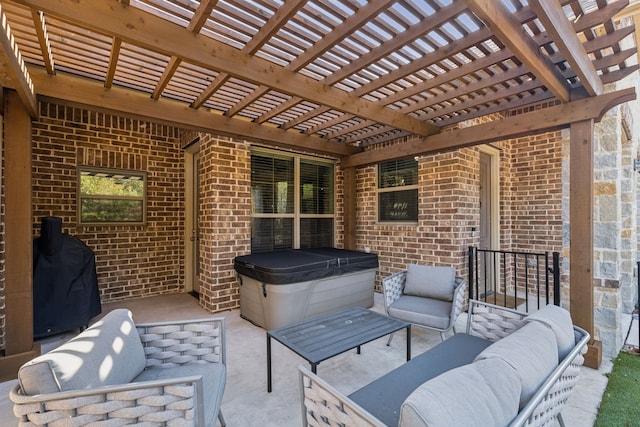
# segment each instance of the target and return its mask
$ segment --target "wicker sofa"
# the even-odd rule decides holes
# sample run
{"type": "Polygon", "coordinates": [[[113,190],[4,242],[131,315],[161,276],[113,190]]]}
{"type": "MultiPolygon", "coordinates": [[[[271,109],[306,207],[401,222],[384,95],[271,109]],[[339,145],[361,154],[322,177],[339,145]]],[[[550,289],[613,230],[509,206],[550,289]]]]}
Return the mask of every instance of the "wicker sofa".
{"type": "Polygon", "coordinates": [[[211,318],[174,322],[134,324],[130,310],[120,309],[110,312],[103,318],[61,346],[28,362],[19,369],[17,385],[9,392],[14,405],[14,413],[20,420],[20,426],[41,426],[120,425],[124,424],[214,426],[218,420],[225,425],[220,408],[226,381],[224,318],[211,318]]]}
{"type": "Polygon", "coordinates": [[[572,324],[569,313],[560,307],[547,306],[532,315],[472,300],[470,304],[466,332],[457,334],[351,394],[346,396],[302,366],[299,367],[303,422],[304,426],[345,425],[417,427],[421,426],[480,425],[484,427],[497,426],[536,426],[553,425],[557,420],[563,425],[561,411],[575,385],[590,336],[586,331],[572,324]]]}

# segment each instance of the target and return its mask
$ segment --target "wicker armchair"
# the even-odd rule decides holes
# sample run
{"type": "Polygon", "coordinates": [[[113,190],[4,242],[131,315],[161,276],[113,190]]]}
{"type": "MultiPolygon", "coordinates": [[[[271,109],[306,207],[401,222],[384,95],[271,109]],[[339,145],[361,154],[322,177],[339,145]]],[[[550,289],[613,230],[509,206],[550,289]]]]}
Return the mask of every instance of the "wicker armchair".
{"type": "Polygon", "coordinates": [[[44,426],[119,425],[130,424],[203,426],[216,424],[216,417],[225,426],[220,407],[226,381],[224,318],[213,318],[134,325],[129,310],[115,310],[62,346],[27,363],[20,369],[18,383],[9,393],[14,405],[14,414],[20,419],[19,426],[44,426]]]}
{"type": "MultiPolygon", "coordinates": [[[[383,279],[383,295],[385,311],[387,315],[413,324],[422,327],[440,332],[441,339],[444,341],[447,332],[451,331],[455,332],[455,323],[463,308],[466,282],[464,278],[455,275],[455,270],[451,267],[441,267],[409,265],[407,270],[401,271],[383,279]],[[411,273],[417,282],[419,278],[422,283],[413,285],[414,289],[409,290],[407,286],[407,278],[411,273]]],[[[391,335],[387,344],[391,342],[393,335],[391,335]]]]}

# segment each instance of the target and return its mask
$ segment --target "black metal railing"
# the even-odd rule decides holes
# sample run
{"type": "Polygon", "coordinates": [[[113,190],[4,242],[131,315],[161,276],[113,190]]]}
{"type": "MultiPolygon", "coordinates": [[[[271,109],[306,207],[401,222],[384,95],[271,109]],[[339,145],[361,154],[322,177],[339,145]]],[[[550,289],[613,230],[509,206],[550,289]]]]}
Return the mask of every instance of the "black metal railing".
{"type": "Polygon", "coordinates": [[[468,253],[469,273],[469,298],[477,299],[510,308],[523,309],[528,312],[533,307],[538,308],[551,302],[556,305],[560,305],[560,260],[558,252],[552,252],[550,261],[550,252],[538,253],[482,249],[469,247],[468,253]]]}

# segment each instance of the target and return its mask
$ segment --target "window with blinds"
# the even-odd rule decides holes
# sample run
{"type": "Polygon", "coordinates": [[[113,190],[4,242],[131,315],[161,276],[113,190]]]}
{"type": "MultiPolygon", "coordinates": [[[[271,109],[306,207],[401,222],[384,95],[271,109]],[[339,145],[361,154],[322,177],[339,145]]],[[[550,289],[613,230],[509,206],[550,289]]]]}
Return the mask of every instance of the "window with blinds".
{"type": "Polygon", "coordinates": [[[265,151],[253,151],[251,158],[251,173],[252,253],[263,252],[291,248],[305,248],[333,246],[334,240],[334,163],[310,159],[305,157],[265,151]]]}
{"type": "Polygon", "coordinates": [[[398,160],[382,163],[378,165],[378,222],[405,222],[416,223],[418,219],[418,163],[415,158],[398,160]]]}

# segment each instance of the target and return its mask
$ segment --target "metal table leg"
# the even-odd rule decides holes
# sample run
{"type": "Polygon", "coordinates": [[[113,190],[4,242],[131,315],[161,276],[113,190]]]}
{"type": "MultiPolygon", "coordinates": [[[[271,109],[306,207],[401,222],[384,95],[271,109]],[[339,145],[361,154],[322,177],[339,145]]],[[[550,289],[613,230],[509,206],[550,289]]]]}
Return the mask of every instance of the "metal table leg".
{"type": "Polygon", "coordinates": [[[269,394],[272,390],[272,381],[271,360],[271,337],[267,332],[267,381],[268,392],[269,394]]]}

